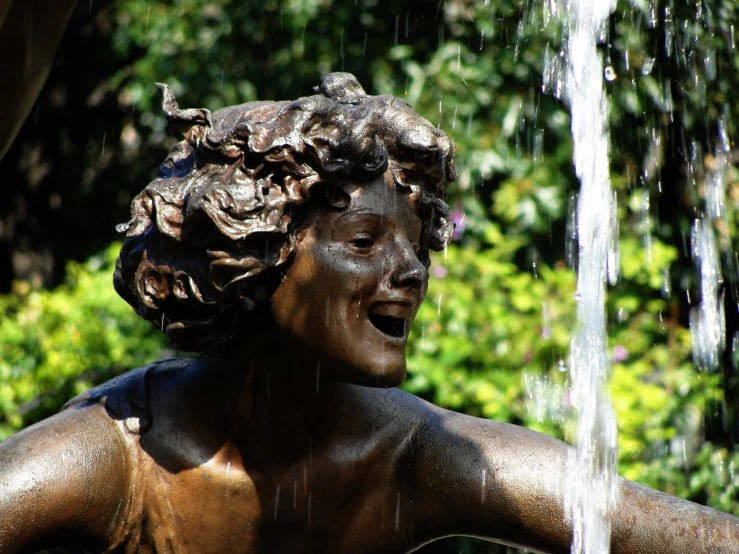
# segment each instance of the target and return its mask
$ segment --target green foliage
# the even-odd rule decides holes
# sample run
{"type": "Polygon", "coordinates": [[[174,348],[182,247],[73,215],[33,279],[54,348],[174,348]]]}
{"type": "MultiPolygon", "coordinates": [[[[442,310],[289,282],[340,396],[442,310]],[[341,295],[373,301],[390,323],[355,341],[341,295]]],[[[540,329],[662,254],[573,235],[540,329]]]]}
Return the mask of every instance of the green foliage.
{"type": "Polygon", "coordinates": [[[432,271],[437,277],[432,279],[426,302],[419,312],[409,347],[409,378],[405,386],[409,391],[431,399],[442,406],[479,416],[520,423],[525,422],[532,427],[544,429],[526,411],[523,373],[559,373],[559,360],[566,359],[571,330],[574,324],[574,274],[566,270],[555,271],[546,266],[537,267],[536,273],[520,271],[512,261],[516,243],[506,239],[495,224],[489,223],[485,231],[493,242],[481,249],[480,245],[461,247],[452,244],[446,252],[435,257],[432,271]]]}
{"type": "Polygon", "coordinates": [[[724,400],[720,373],[697,372],[692,364],[690,332],[674,318],[679,302],[663,293],[666,275],[677,259],[677,251],[657,240],[651,240],[649,252],[634,237],[621,240],[621,271],[623,283],[609,299],[609,311],[613,316],[609,334],[611,344],[621,346],[620,361],[614,364],[611,390],[619,426],[620,470],[625,477],[680,496],[703,502],[734,514],[739,508],[739,500],[734,493],[718,494],[715,488],[717,479],[728,482],[728,452],[724,446],[703,440],[704,414],[711,414],[724,400]],[[719,467],[719,460],[723,460],[725,467],[719,467]]]}
{"type": "MultiPolygon", "coordinates": [[[[569,268],[538,265],[534,271],[521,272],[512,260],[517,246],[490,222],[482,232],[487,239],[449,247],[446,253],[435,255],[427,301],[420,310],[409,345],[409,378],[403,387],[439,405],[468,414],[513,422],[571,441],[574,428],[573,416],[566,407],[567,384],[564,372],[569,343],[576,322],[575,275],[569,268]]],[[[676,299],[663,297],[664,276],[677,257],[675,249],[655,240],[651,243],[651,259],[646,261],[647,252],[637,239],[627,238],[621,241],[621,283],[607,301],[610,324],[609,336],[613,373],[610,389],[618,422],[621,475],[638,482],[736,514],[739,509],[735,471],[739,458],[734,449],[702,439],[703,416],[722,404],[721,374],[697,372],[692,365],[689,331],[673,318],[676,299]]]]}
{"type": "Polygon", "coordinates": [[[124,371],[147,363],[163,353],[166,344],[163,335],[152,331],[151,325],[138,317],[113,289],[111,275],[120,244],[113,244],[105,252],[83,264],[69,263],[67,282],[53,290],[30,290],[26,283],[16,283],[14,294],[0,297],[0,432],[0,440],[36,421],[54,413],[71,397],[124,371]]]}

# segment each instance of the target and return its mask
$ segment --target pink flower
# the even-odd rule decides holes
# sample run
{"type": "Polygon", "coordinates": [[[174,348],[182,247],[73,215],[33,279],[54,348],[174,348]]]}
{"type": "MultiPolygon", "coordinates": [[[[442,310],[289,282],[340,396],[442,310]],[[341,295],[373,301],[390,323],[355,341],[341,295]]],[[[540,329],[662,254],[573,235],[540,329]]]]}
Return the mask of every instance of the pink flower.
{"type": "Polygon", "coordinates": [[[615,345],[613,349],[613,363],[619,363],[625,361],[628,357],[629,354],[627,349],[621,345],[615,345]]]}
{"type": "Polygon", "coordinates": [[[457,204],[454,209],[450,212],[449,216],[449,220],[454,223],[455,227],[452,238],[452,240],[459,240],[463,233],[465,226],[465,214],[463,213],[463,209],[461,205],[457,204]]]}
{"type": "Polygon", "coordinates": [[[447,274],[448,273],[447,269],[443,266],[442,266],[437,265],[432,268],[432,273],[434,277],[439,278],[444,278],[447,274]]]}

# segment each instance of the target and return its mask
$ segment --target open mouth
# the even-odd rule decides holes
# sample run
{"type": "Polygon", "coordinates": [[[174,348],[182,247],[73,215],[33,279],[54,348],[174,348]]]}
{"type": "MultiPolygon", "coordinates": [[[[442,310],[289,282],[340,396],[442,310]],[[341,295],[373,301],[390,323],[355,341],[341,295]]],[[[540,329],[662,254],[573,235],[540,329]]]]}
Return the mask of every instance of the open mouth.
{"type": "Polygon", "coordinates": [[[401,338],[405,336],[406,332],[406,319],[388,315],[383,315],[370,312],[369,317],[370,322],[381,332],[394,338],[401,338]]]}

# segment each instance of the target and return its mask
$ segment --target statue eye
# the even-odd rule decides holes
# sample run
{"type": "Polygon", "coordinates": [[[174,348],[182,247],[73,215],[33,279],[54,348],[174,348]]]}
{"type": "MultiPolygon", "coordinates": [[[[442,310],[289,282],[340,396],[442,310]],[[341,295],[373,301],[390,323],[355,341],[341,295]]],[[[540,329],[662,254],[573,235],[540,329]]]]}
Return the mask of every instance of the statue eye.
{"type": "Polygon", "coordinates": [[[352,238],[351,243],[352,246],[358,249],[367,249],[371,248],[374,244],[374,239],[370,234],[366,233],[361,233],[352,238]]]}

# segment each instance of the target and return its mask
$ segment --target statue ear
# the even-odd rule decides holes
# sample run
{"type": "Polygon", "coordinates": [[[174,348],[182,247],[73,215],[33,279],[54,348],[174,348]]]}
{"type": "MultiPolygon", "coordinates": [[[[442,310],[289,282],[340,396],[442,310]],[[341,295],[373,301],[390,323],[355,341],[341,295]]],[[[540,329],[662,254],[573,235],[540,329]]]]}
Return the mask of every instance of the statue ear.
{"type": "Polygon", "coordinates": [[[166,117],[170,131],[176,136],[183,136],[188,143],[196,148],[200,142],[204,140],[208,130],[212,127],[211,112],[206,109],[191,109],[181,110],[171,89],[168,85],[160,83],[155,84],[162,92],[162,108],[166,117]]]}

